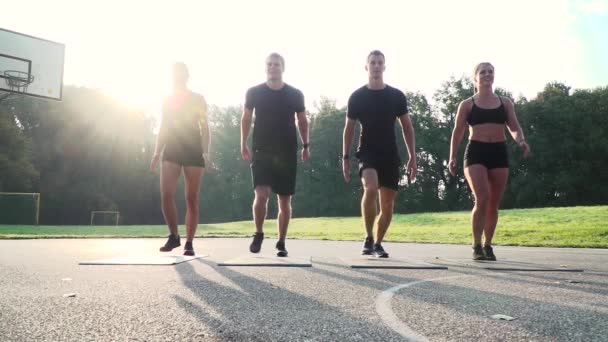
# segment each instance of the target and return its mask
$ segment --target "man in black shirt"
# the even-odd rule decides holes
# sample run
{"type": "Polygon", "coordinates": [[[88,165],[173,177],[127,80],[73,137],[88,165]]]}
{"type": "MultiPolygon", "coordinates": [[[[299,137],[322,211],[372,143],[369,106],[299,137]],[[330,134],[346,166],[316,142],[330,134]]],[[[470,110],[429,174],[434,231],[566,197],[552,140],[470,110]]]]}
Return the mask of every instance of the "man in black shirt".
{"type": "Polygon", "coordinates": [[[302,160],[309,160],[309,147],[308,124],[305,111],[304,97],[301,91],[283,82],[282,77],[285,65],[282,55],[274,53],[268,56],[266,60],[267,81],[248,90],[241,122],[241,153],[244,160],[251,161],[252,176],[255,193],[253,213],[256,230],[250,248],[251,253],[259,253],[263,239],[263,225],[267,211],[267,204],[271,191],[277,194],[279,204],[277,255],[281,257],[287,256],[285,241],[288,225],[291,215],[291,198],[295,191],[298,146],[297,141],[296,119],[302,143],[302,160]],[[251,154],[247,145],[247,141],[254,112],[255,118],[252,145],[253,154],[251,154]]]}
{"type": "Polygon", "coordinates": [[[362,254],[386,258],[388,254],[383,248],[381,244],[390,224],[400,177],[400,162],[394,131],[396,118],[400,122],[409,157],[406,172],[413,181],[416,176],[416,163],[414,131],[409,117],[406,98],[403,92],[384,83],[385,59],[381,51],[375,50],[368,55],[366,67],[369,76],[368,83],[354,92],[350,97],[348,102],[346,123],[343,134],[343,174],[346,181],[350,181],[350,152],[357,119],[361,127],[359,145],[356,155],[359,161],[359,173],[364,189],[361,205],[363,219],[367,234],[363,247],[362,254]],[[376,238],[374,242],[373,228],[377,213],[377,204],[378,194],[380,199],[380,212],[377,221],[376,238]]]}

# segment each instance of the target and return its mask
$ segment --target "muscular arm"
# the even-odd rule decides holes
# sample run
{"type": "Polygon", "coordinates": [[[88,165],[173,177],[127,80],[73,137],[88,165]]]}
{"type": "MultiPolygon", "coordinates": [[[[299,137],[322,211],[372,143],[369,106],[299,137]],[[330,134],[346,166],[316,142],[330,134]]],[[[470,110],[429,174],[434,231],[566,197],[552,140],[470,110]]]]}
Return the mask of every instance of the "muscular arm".
{"type": "Polygon", "coordinates": [[[244,160],[250,160],[250,155],[249,150],[247,146],[247,141],[251,127],[253,114],[253,110],[246,107],[244,107],[242,116],[241,121],[241,155],[244,160]]]}
{"type": "Polygon", "coordinates": [[[526,140],[521,127],[519,123],[515,114],[513,102],[509,99],[504,99],[504,102],[507,113],[507,127],[512,137],[518,144],[526,140]]]}
{"type": "Polygon", "coordinates": [[[356,120],[347,117],[346,120],[344,129],[343,134],[343,155],[347,155],[350,154],[351,147],[354,135],[355,129],[356,120]]]}
{"type": "Polygon", "coordinates": [[[301,139],[302,143],[302,151],[301,160],[304,161],[308,160],[310,157],[310,150],[308,146],[304,147],[305,144],[309,144],[309,135],[308,122],[306,117],[306,113],[303,111],[297,113],[297,124],[301,139]]]}
{"type": "Polygon", "coordinates": [[[465,130],[467,126],[466,118],[471,106],[470,100],[465,100],[460,103],[456,114],[455,123],[452,134],[451,139],[449,159],[454,160],[457,158],[458,150],[463,138],[465,130]]]}
{"type": "Polygon", "coordinates": [[[300,135],[302,144],[308,144],[309,142],[309,136],[308,121],[305,112],[301,112],[297,113],[297,125],[300,135]]]}
{"type": "Polygon", "coordinates": [[[405,114],[400,116],[399,117],[399,121],[402,128],[402,133],[403,137],[410,159],[416,157],[415,150],[415,136],[413,126],[409,114],[405,114]]]}
{"type": "Polygon", "coordinates": [[[251,127],[252,121],[253,112],[251,109],[245,108],[244,108],[241,120],[241,147],[247,146],[247,141],[251,127]]]}
{"type": "MultiPolygon", "coordinates": [[[[349,155],[352,143],[355,130],[356,119],[352,119],[347,116],[343,133],[343,156],[349,155]]],[[[350,159],[347,158],[342,160],[342,168],[343,176],[346,182],[350,182],[351,177],[350,174],[351,170],[350,169],[350,159]]]]}
{"type": "Polygon", "coordinates": [[[527,157],[530,152],[530,148],[524,136],[523,131],[519,123],[515,114],[513,102],[509,99],[506,99],[505,104],[506,102],[507,116],[507,126],[512,138],[516,141],[520,148],[522,148],[524,157],[527,157]]]}
{"type": "Polygon", "coordinates": [[[413,181],[416,179],[417,171],[417,167],[415,147],[415,139],[414,130],[410,118],[410,117],[407,113],[399,116],[399,121],[402,128],[402,133],[405,144],[409,154],[409,158],[406,169],[411,181],[413,181]]]}
{"type": "Polygon", "coordinates": [[[449,171],[454,177],[456,174],[457,156],[459,147],[462,141],[463,137],[467,124],[466,120],[467,116],[471,109],[472,105],[472,101],[470,99],[468,100],[462,101],[459,105],[456,116],[453,130],[451,138],[449,159],[448,166],[449,171]]]}

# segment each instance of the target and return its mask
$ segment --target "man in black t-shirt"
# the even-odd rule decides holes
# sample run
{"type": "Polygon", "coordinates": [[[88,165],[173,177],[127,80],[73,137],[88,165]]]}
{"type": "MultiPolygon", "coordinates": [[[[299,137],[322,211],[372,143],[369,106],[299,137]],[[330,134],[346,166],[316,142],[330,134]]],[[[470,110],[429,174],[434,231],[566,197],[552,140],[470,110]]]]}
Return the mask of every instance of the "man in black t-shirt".
{"type": "Polygon", "coordinates": [[[413,181],[416,176],[416,163],[414,131],[409,117],[406,98],[403,92],[384,83],[385,59],[381,51],[375,50],[368,55],[366,66],[369,78],[368,83],[354,92],[350,97],[348,102],[346,123],[343,134],[343,174],[346,181],[350,182],[350,152],[357,119],[362,127],[356,156],[359,161],[359,172],[363,185],[364,191],[361,203],[362,215],[367,234],[363,247],[362,254],[386,258],[388,254],[383,248],[381,244],[390,224],[399,182],[401,177],[400,170],[401,163],[398,152],[394,130],[396,118],[400,122],[409,157],[406,173],[413,181]],[[378,194],[380,199],[380,212],[377,220],[376,238],[374,242],[373,227],[376,220],[378,194]]]}
{"type": "Polygon", "coordinates": [[[282,77],[285,65],[283,56],[273,53],[266,58],[267,81],[248,90],[241,122],[241,153],[244,160],[251,161],[252,176],[255,193],[253,213],[256,230],[250,248],[251,253],[259,253],[263,239],[263,224],[266,216],[268,200],[271,192],[276,192],[279,202],[277,255],[281,257],[287,256],[285,241],[288,226],[291,215],[291,198],[295,191],[297,164],[297,130],[299,130],[302,143],[302,160],[309,160],[309,147],[308,124],[305,111],[304,97],[301,91],[283,82],[282,77]],[[255,115],[251,154],[247,145],[248,136],[254,113],[255,115]]]}

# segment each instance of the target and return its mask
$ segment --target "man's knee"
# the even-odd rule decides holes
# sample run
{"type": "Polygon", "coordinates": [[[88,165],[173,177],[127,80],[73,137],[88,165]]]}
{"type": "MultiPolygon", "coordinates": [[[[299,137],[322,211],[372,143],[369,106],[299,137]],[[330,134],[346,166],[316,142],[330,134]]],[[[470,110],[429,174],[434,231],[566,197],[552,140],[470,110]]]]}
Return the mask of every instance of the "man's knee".
{"type": "Polygon", "coordinates": [[[278,199],[279,211],[284,212],[290,212],[291,210],[291,196],[287,195],[278,195],[278,199]]]}
{"type": "Polygon", "coordinates": [[[365,183],[363,187],[365,191],[373,192],[377,192],[376,193],[379,191],[379,187],[377,183],[375,182],[367,182],[369,183],[365,183]]]}
{"type": "Polygon", "coordinates": [[[394,203],[392,202],[388,203],[381,203],[380,210],[380,214],[383,215],[392,215],[394,208],[394,203]]]}
{"type": "Polygon", "coordinates": [[[271,190],[270,187],[261,187],[259,186],[255,188],[255,201],[258,202],[266,203],[268,201],[270,194],[271,190]]]}
{"type": "Polygon", "coordinates": [[[364,196],[368,198],[371,198],[376,199],[378,196],[379,192],[379,188],[377,183],[371,182],[370,183],[366,183],[363,188],[364,190],[364,196]]]}

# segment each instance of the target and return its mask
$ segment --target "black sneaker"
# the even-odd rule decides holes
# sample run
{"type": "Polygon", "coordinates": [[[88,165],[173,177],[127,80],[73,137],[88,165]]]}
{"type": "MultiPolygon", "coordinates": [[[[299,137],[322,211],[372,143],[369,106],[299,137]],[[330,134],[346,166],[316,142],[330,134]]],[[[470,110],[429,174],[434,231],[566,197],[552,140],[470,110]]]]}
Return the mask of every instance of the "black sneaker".
{"type": "Polygon", "coordinates": [[[367,237],[364,241],[363,247],[361,253],[363,255],[372,255],[373,253],[374,246],[374,242],[373,238],[369,237],[367,237]]]}
{"type": "Polygon", "coordinates": [[[495,261],[497,260],[495,255],[491,246],[484,246],[483,249],[483,253],[485,257],[486,260],[495,261]]]}
{"type": "Polygon", "coordinates": [[[486,258],[483,252],[483,249],[481,245],[475,245],[473,248],[473,260],[486,260],[486,258]]]}
{"type": "Polygon", "coordinates": [[[376,243],[375,245],[374,243],[373,253],[375,257],[382,258],[388,258],[389,256],[389,255],[383,248],[380,243],[376,243]]]}
{"type": "Polygon", "coordinates": [[[253,240],[251,244],[250,245],[250,252],[253,253],[259,253],[261,249],[262,242],[264,237],[264,234],[262,233],[258,233],[256,232],[253,237],[253,240]]]}
{"type": "Polygon", "coordinates": [[[172,234],[168,236],[168,239],[164,246],[160,247],[160,251],[163,252],[169,252],[173,250],[175,248],[180,246],[181,245],[180,241],[180,237],[181,236],[172,234]]]}
{"type": "Polygon", "coordinates": [[[285,242],[283,241],[278,241],[276,245],[276,249],[278,250],[277,255],[279,257],[287,257],[288,253],[285,247],[285,242]]]}
{"type": "Polygon", "coordinates": [[[194,256],[195,254],[193,247],[192,241],[187,241],[184,248],[184,252],[183,255],[188,256],[194,256]]]}

